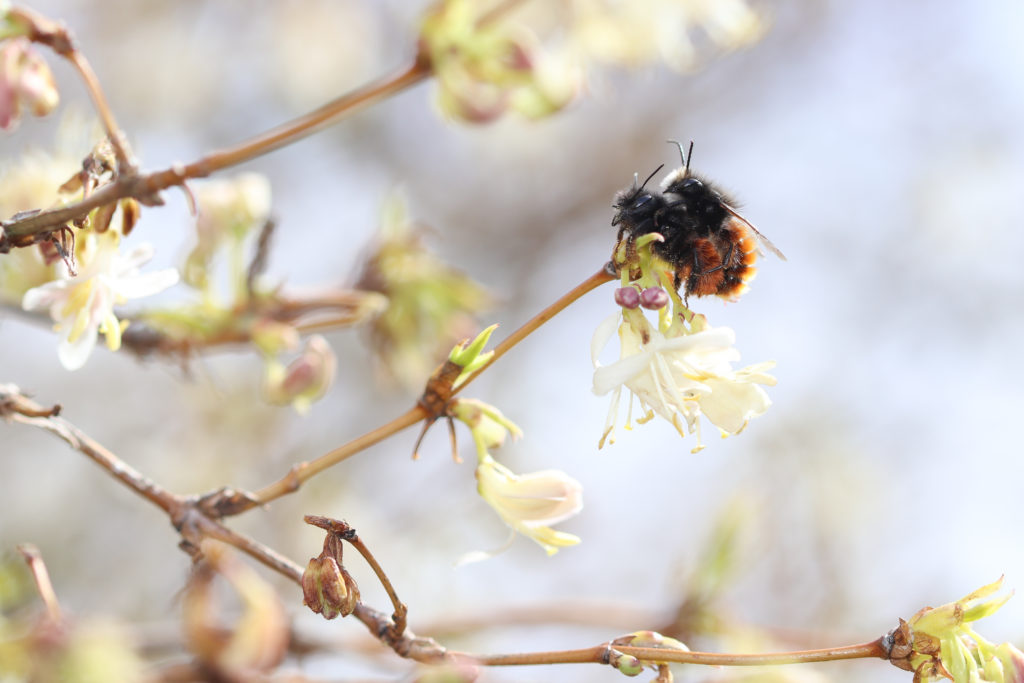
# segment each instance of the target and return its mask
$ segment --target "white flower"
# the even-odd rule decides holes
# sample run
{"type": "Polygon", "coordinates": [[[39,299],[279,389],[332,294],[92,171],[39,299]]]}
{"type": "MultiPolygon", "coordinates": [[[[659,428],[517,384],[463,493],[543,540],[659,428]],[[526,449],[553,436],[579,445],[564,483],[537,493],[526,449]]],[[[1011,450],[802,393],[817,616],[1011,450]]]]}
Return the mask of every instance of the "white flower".
{"type": "Polygon", "coordinates": [[[661,60],[678,71],[692,70],[701,56],[700,45],[707,42],[699,32],[719,47],[728,50],[739,48],[756,41],[763,33],[764,23],[746,0],[648,0],[644,2],[617,2],[606,0],[574,0],[571,37],[578,53],[597,61],[640,66],[661,60]]]}
{"type": "Polygon", "coordinates": [[[89,233],[80,238],[87,241],[79,252],[79,276],[71,278],[65,270],[61,278],[28,290],[23,297],[22,306],[25,310],[48,309],[60,333],[58,356],[65,369],[74,370],[83,366],[95,346],[98,332],[104,332],[107,345],[112,351],[120,348],[122,331],[128,323],[119,321],[113,311],[114,306],[123,304],[126,300],[150,296],[176,284],[179,274],[172,268],[145,274],[139,274],[139,267],[152,258],[153,248],[144,243],[123,256],[118,249],[119,235],[112,230],[100,235],[89,233]]]}
{"type": "Polygon", "coordinates": [[[739,353],[732,346],[736,337],[730,328],[714,328],[704,325],[688,333],[681,330],[668,336],[648,326],[641,332],[628,322],[618,323],[620,314],[616,313],[599,325],[592,342],[592,358],[594,363],[593,392],[601,396],[613,391],[613,399],[601,445],[612,435],[623,386],[639,399],[646,415],[638,421],[646,422],[656,413],[672,423],[680,434],[697,433],[698,443],[693,452],[700,451],[699,418],[702,414],[720,429],[723,436],[740,433],[751,418],[763,414],[771,403],[767,395],[759,385],[775,385],[775,379],[766,373],[775,363],[767,362],[734,371],[731,363],[739,359],[739,353]],[[617,326],[621,343],[621,360],[607,366],[601,366],[596,359],[617,326]]]}
{"type": "Polygon", "coordinates": [[[509,527],[539,543],[550,556],[561,547],[574,545],[580,542],[580,537],[551,529],[551,525],[561,522],[578,513],[582,508],[582,485],[562,471],[548,470],[521,475],[516,475],[489,456],[481,459],[476,471],[479,493],[509,527]]]}

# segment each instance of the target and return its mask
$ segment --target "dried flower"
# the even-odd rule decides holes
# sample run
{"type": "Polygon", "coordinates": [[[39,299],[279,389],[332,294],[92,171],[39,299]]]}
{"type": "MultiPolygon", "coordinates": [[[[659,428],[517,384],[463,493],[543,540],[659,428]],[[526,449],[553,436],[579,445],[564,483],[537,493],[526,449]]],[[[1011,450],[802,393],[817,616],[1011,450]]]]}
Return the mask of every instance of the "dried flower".
{"type": "Polygon", "coordinates": [[[302,577],[301,582],[305,604],[315,613],[320,614],[326,619],[333,619],[340,615],[344,617],[352,613],[359,601],[360,593],[357,584],[342,565],[342,541],[335,533],[329,533],[319,556],[311,559],[302,577]]]}
{"type": "Polygon", "coordinates": [[[178,282],[178,272],[172,268],[145,274],[139,274],[139,267],[152,258],[153,250],[149,244],[139,245],[125,255],[119,252],[120,235],[113,230],[100,235],[86,232],[79,240],[78,259],[80,271],[77,277],[71,277],[64,268],[60,279],[32,288],[23,295],[22,306],[25,310],[48,310],[60,333],[58,356],[63,366],[71,371],[83,366],[94,348],[99,331],[104,334],[108,348],[115,351],[121,347],[121,333],[128,323],[118,319],[113,309],[127,300],[146,297],[157,293],[178,282]]]}
{"type": "Polygon", "coordinates": [[[560,548],[580,543],[580,537],[563,532],[554,530],[550,526],[572,517],[582,509],[582,487],[577,481],[561,471],[547,470],[521,475],[516,475],[489,456],[482,457],[476,470],[479,493],[484,499],[512,529],[536,541],[551,556],[560,548]]]}

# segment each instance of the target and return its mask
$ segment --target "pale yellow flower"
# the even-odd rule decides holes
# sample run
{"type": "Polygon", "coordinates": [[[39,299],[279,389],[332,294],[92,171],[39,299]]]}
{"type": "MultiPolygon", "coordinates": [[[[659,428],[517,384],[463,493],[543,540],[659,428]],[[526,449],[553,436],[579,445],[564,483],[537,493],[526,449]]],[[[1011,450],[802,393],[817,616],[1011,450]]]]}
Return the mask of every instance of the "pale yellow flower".
{"type": "Polygon", "coordinates": [[[551,526],[572,517],[582,509],[582,487],[580,483],[563,472],[555,470],[546,470],[518,476],[488,455],[481,459],[476,471],[479,493],[509,527],[539,543],[550,556],[560,548],[580,543],[580,537],[552,529],[551,526]]]}
{"type": "Polygon", "coordinates": [[[63,366],[71,371],[83,366],[94,348],[99,331],[104,334],[108,348],[115,350],[120,349],[122,332],[128,321],[119,321],[113,309],[131,299],[154,295],[178,282],[178,273],[174,268],[141,274],[138,267],[152,259],[153,249],[149,244],[139,245],[125,255],[119,251],[120,236],[113,230],[102,234],[86,233],[79,238],[83,242],[78,251],[79,274],[72,278],[64,267],[61,278],[33,288],[25,292],[22,302],[24,310],[48,310],[60,333],[58,356],[63,366]]]}
{"type": "Polygon", "coordinates": [[[644,324],[637,325],[621,321],[618,313],[605,320],[596,331],[592,344],[592,357],[594,364],[593,391],[600,396],[612,392],[613,398],[601,445],[612,435],[623,388],[638,399],[645,414],[639,422],[646,422],[656,414],[669,421],[681,435],[696,433],[698,442],[693,452],[701,450],[699,417],[703,415],[719,429],[723,437],[741,432],[752,418],[763,414],[772,403],[760,385],[773,385],[776,380],[765,372],[775,365],[771,361],[733,371],[732,363],[740,358],[733,346],[735,335],[731,329],[705,326],[687,331],[680,325],[664,333],[644,324]],[[621,344],[620,361],[602,367],[596,358],[617,328],[621,344]]]}

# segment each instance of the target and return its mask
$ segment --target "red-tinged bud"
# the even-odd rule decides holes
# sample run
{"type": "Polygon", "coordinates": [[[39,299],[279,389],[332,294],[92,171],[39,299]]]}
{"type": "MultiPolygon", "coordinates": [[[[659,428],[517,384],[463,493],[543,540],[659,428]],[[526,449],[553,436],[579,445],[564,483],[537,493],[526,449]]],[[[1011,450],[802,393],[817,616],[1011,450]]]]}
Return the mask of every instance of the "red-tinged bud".
{"type": "Polygon", "coordinates": [[[0,48],[0,128],[10,130],[18,123],[22,110],[26,109],[35,116],[44,116],[56,107],[59,101],[59,96],[52,73],[44,60],[33,48],[27,38],[17,38],[5,42],[0,48]]]}

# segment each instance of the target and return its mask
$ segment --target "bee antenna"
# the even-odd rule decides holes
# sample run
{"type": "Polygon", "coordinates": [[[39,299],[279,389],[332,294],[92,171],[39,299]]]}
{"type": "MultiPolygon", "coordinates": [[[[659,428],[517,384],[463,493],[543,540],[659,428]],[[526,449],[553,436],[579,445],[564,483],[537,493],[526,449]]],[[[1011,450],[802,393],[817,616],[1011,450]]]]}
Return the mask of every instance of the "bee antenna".
{"type": "Polygon", "coordinates": [[[688,152],[684,155],[681,143],[675,140],[667,140],[668,143],[677,145],[679,150],[684,171],[688,172],[688,171],[692,157],[692,152],[694,143],[691,139],[689,146],[688,152]]]}
{"type": "MultiPolygon", "coordinates": [[[[639,189],[642,190],[646,185],[664,166],[664,163],[658,167],[651,173],[640,187],[639,189]]],[[[635,180],[637,176],[635,173],[635,180]]],[[[634,183],[635,186],[636,179],[634,183]]]]}

